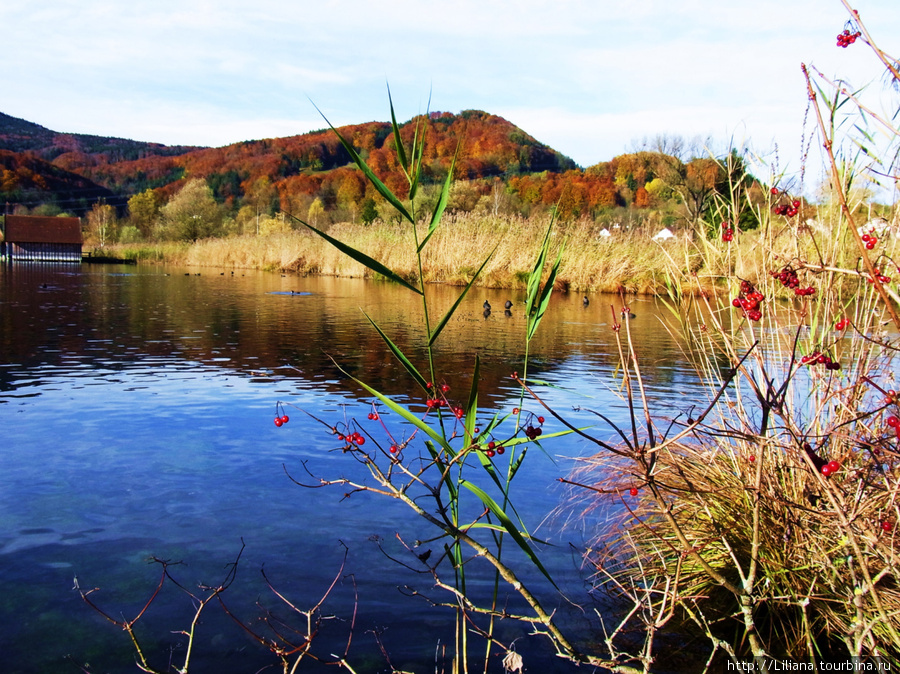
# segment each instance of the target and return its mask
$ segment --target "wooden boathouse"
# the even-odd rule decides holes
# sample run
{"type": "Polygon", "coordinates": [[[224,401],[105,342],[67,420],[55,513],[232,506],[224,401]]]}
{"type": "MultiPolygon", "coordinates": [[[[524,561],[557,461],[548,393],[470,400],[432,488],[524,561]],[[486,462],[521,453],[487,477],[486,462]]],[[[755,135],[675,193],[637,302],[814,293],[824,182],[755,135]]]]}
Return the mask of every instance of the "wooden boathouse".
{"type": "Polygon", "coordinates": [[[82,262],[82,236],[80,219],[76,217],[21,216],[7,215],[5,219],[4,236],[0,248],[0,258],[15,261],[64,262],[82,262]]]}

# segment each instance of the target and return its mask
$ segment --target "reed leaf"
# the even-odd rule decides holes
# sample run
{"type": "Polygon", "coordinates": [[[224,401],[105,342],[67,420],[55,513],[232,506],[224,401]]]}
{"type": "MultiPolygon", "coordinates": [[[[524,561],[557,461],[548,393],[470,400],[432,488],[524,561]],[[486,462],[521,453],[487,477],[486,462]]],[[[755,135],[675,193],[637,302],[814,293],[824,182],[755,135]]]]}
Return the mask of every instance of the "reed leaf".
{"type": "Polygon", "coordinates": [[[404,419],[425,433],[439,446],[450,455],[455,455],[455,452],[443,436],[436,431],[421,419],[410,411],[390,398],[358,379],[341,370],[345,374],[371,394],[379,399],[390,409],[401,416],[404,419]]]}
{"type": "Polygon", "coordinates": [[[397,156],[399,164],[409,179],[409,169],[405,149],[402,142],[398,123],[397,123],[389,85],[387,86],[388,92],[391,120],[393,134],[395,142],[397,156]]]}
{"type": "Polygon", "coordinates": [[[459,150],[459,144],[453,158],[449,171],[438,200],[434,208],[428,231],[426,235],[418,247],[417,252],[421,252],[428,241],[437,229],[449,200],[449,195],[455,168],[455,164],[459,150]]]}
{"type": "Polygon", "coordinates": [[[459,483],[477,496],[483,504],[496,518],[530,560],[541,572],[555,588],[559,589],[555,582],[523,535],[518,529],[499,505],[485,492],[480,488],[467,480],[462,479],[459,483]]]}
{"type": "Polygon", "coordinates": [[[474,284],[479,275],[493,254],[493,250],[485,260],[473,276],[453,305],[447,312],[436,326],[429,337],[428,344],[430,347],[434,343],[468,292],[474,284]]]}
{"type": "MultiPolygon", "coordinates": [[[[368,166],[348,141],[344,138],[315,104],[313,104],[328,124],[350,156],[366,177],[383,197],[409,222],[414,224],[415,220],[400,200],[377,176],[368,166]]],[[[397,147],[403,147],[399,143],[397,147]]]]}
{"type": "Polygon", "coordinates": [[[527,339],[531,340],[536,332],[543,316],[549,304],[554,284],[559,271],[564,245],[561,245],[557,258],[552,267],[548,278],[541,291],[539,300],[537,303],[535,314],[529,313],[527,335],[527,339]]]}
{"type": "Polygon", "coordinates": [[[363,313],[381,337],[391,351],[409,373],[424,390],[427,390],[427,381],[419,372],[409,359],[403,353],[397,345],[393,343],[390,339],[368,314],[363,313]]]}
{"type": "Polygon", "coordinates": [[[288,213],[289,216],[317,234],[343,253],[377,273],[407,288],[420,295],[423,294],[422,290],[414,286],[397,274],[383,264],[358,250],[330,236],[324,232],[309,224],[293,215],[288,213]]]}

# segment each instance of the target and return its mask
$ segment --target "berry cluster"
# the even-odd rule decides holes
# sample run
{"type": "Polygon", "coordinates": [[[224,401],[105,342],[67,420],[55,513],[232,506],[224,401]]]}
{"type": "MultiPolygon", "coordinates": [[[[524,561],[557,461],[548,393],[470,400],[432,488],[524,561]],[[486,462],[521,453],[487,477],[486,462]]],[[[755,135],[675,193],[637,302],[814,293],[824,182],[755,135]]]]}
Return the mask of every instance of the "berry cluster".
{"type": "Polygon", "coordinates": [[[742,309],[743,315],[753,321],[760,321],[762,314],[759,309],[760,303],[766,298],[763,294],[758,292],[752,284],[742,279],[741,283],[739,296],[732,300],[732,305],[736,308],[742,309]]]}
{"type": "Polygon", "coordinates": [[[832,460],[826,464],[821,467],[820,472],[826,477],[830,476],[837,473],[841,468],[841,464],[836,460],[832,460]]]}
{"type": "Polygon", "coordinates": [[[878,238],[872,233],[867,233],[860,236],[865,245],[866,249],[873,250],[877,244],[878,238]]]}
{"type": "MultiPolygon", "coordinates": [[[[542,416],[536,416],[530,413],[529,414],[528,425],[523,428],[523,431],[530,440],[534,440],[542,434],[541,426],[546,419],[542,416]],[[535,426],[531,422],[535,421],[539,425],[535,426]]],[[[517,416],[521,410],[518,408],[513,408],[512,413],[517,416]]]]}
{"type": "Polygon", "coordinates": [[[485,455],[489,458],[493,458],[495,454],[502,455],[505,451],[504,446],[494,441],[491,441],[486,444],[485,455]]]}
{"type": "MultiPolygon", "coordinates": [[[[426,405],[429,410],[439,408],[443,406],[450,406],[445,394],[450,391],[450,386],[443,382],[439,387],[435,387],[434,383],[430,382],[426,385],[429,391],[429,397],[426,401],[426,405]]],[[[452,410],[457,418],[461,418],[463,416],[461,408],[456,408],[452,410]]]]}
{"type": "Polygon", "coordinates": [[[784,287],[793,290],[797,296],[806,296],[815,294],[815,288],[811,286],[805,288],[801,288],[799,279],[795,270],[789,265],[778,271],[771,272],[771,276],[778,280],[784,287]]]}
{"type": "Polygon", "coordinates": [[[837,321],[835,325],[835,329],[840,331],[846,329],[850,324],[850,320],[846,317],[837,321]]]}
{"type": "Polygon", "coordinates": [[[276,403],[275,410],[275,414],[274,423],[276,427],[280,427],[285,424],[289,422],[289,417],[285,413],[282,405],[280,401],[276,403]]]}
{"type": "Polygon", "coordinates": [[[876,266],[874,269],[875,276],[867,276],[867,280],[869,284],[874,284],[874,279],[876,278],[883,284],[891,282],[891,278],[881,273],[881,272],[876,266]]]}
{"type": "Polygon", "coordinates": [[[839,370],[841,366],[838,361],[833,361],[831,357],[818,351],[815,351],[810,354],[801,357],[801,364],[810,366],[817,365],[824,365],[826,370],[839,370]]]}
{"type": "Polygon", "coordinates": [[[797,215],[802,202],[796,198],[792,202],[779,204],[774,207],[773,211],[776,215],[780,215],[789,217],[793,217],[797,215]]]}
{"type": "Polygon", "coordinates": [[[354,431],[354,432],[347,434],[337,433],[337,438],[341,441],[362,446],[366,441],[365,437],[358,432],[354,431]]]}
{"type": "Polygon", "coordinates": [[[855,42],[861,35],[860,31],[851,32],[847,27],[841,33],[837,35],[836,42],[836,46],[843,48],[846,48],[855,42]]]}
{"type": "Polygon", "coordinates": [[[730,242],[733,240],[734,230],[730,222],[728,221],[723,221],[721,224],[722,231],[721,235],[723,242],[730,242]]]}

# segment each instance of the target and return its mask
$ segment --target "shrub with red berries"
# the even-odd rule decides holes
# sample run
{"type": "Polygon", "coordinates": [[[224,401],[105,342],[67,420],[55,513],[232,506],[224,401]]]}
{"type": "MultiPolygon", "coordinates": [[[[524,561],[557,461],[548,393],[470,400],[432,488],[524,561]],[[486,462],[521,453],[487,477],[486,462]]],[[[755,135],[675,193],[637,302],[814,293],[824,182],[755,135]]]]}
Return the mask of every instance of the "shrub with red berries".
{"type": "Polygon", "coordinates": [[[780,282],[786,288],[794,291],[796,296],[810,296],[816,293],[814,286],[800,287],[800,282],[795,269],[792,266],[788,265],[780,270],[771,272],[771,276],[780,282]]]}
{"type": "Polygon", "coordinates": [[[836,46],[843,48],[846,48],[855,42],[861,35],[860,31],[858,30],[851,32],[850,28],[845,28],[842,32],[837,35],[836,42],[836,46]]]}
{"type": "Polygon", "coordinates": [[[722,232],[721,237],[723,242],[732,242],[734,234],[734,229],[729,221],[723,221],[721,224],[722,232]]]}
{"type": "Polygon", "coordinates": [[[800,362],[804,365],[812,366],[817,365],[823,365],[828,370],[839,370],[841,366],[839,362],[834,360],[828,355],[817,350],[802,357],[800,362]]]}
{"type": "Polygon", "coordinates": [[[788,217],[793,217],[798,214],[802,202],[798,199],[795,199],[790,202],[785,202],[774,206],[773,211],[776,215],[780,215],[788,217]]]}
{"type": "Polygon", "coordinates": [[[872,233],[867,233],[860,236],[865,245],[866,249],[873,250],[877,244],[878,238],[872,233]]]}
{"type": "Polygon", "coordinates": [[[761,293],[748,281],[742,280],[741,283],[739,296],[732,300],[733,306],[742,310],[744,316],[753,321],[759,321],[763,315],[759,309],[761,302],[765,300],[765,296],[761,293]]]}
{"type": "MultiPolygon", "coordinates": [[[[883,284],[890,283],[891,277],[885,276],[877,266],[873,269],[875,276],[867,275],[866,279],[868,283],[873,284],[876,277],[879,282],[883,284]]],[[[868,249],[868,243],[867,246],[868,249]]]]}

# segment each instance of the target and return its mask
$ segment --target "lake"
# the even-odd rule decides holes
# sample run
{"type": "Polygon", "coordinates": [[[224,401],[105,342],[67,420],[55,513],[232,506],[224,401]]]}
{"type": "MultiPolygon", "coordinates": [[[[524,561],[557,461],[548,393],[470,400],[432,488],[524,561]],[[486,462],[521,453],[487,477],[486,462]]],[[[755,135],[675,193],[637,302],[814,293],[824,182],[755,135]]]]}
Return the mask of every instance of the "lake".
{"type": "MultiPolygon", "coordinates": [[[[387,670],[383,647],[395,668],[433,669],[444,645],[453,643],[453,614],[397,589],[408,585],[446,602],[430,580],[390,559],[410,557],[394,534],[410,542],[435,535],[401,504],[364,492],[345,498],[342,487],[305,489],[289,478],[314,484],[317,477],[363,479],[363,470],[308,413],[331,424],[355,418],[375,433],[384,431],[366,419],[373,402],[347,373],[402,402],[425,408],[418,387],[386,349],[362,309],[425,371],[420,299],[386,283],[253,272],[147,266],[0,264],[0,648],[5,672],[77,672],[87,663],[94,672],[137,672],[129,638],[83,602],[72,585],[101,588],[89,597],[115,617],[135,617],[161,579],[155,558],[172,561],[171,574],[189,590],[222,582],[244,545],[235,581],[223,598],[234,617],[258,628],[265,609],[287,613],[259,573],[300,608],[312,608],[337,575],[342,576],[325,603],[326,620],[311,649],[323,657],[344,651],[355,610],[349,659],[358,672],[387,670]],[[279,429],[272,423],[280,400],[291,421],[279,429]]],[[[596,424],[597,417],[572,407],[599,410],[620,424],[627,420],[627,408],[618,397],[617,360],[610,305],[621,306],[617,297],[594,296],[586,307],[580,297],[557,293],[531,349],[529,375],[555,385],[541,389],[550,403],[578,425],[596,424]]],[[[523,292],[475,289],[437,341],[441,381],[452,387],[447,395],[464,405],[476,353],[481,359],[480,407],[486,420],[493,411],[507,412],[520,403],[510,372],[524,370],[523,292]],[[495,308],[488,317],[482,313],[485,299],[495,308]],[[508,298],[514,303],[508,316],[502,308],[508,298]]],[[[574,546],[582,546],[597,522],[552,513],[566,496],[556,479],[570,471],[573,459],[594,451],[586,441],[570,437],[542,442],[547,454],[531,451],[513,486],[522,517],[537,535],[555,544],[539,553],[546,566],[585,611],[575,610],[538,578],[534,579],[547,603],[573,614],[572,627],[589,640],[591,608],[574,546]]],[[[663,311],[652,299],[631,299],[632,331],[651,403],[658,415],[677,415],[703,396],[674,339],[663,329],[663,311]]],[[[218,607],[210,606],[199,631],[191,672],[252,672],[276,661],[218,607]]],[[[170,632],[187,628],[193,614],[189,598],[168,582],[139,624],[139,634],[158,661],[185,640],[170,632]]],[[[544,642],[515,625],[503,628],[509,640],[522,633],[519,650],[552,659],[544,642]]],[[[437,286],[427,290],[439,317],[454,301],[461,289],[437,286]]],[[[384,423],[399,437],[410,431],[381,407],[384,423]]],[[[562,430],[549,418],[544,432],[562,430]]]]}

